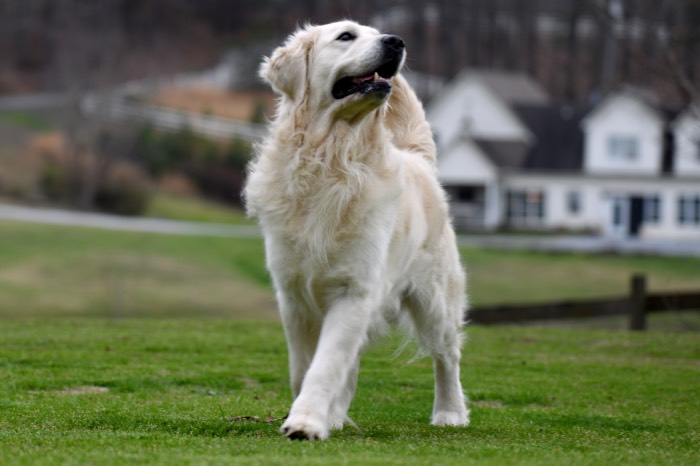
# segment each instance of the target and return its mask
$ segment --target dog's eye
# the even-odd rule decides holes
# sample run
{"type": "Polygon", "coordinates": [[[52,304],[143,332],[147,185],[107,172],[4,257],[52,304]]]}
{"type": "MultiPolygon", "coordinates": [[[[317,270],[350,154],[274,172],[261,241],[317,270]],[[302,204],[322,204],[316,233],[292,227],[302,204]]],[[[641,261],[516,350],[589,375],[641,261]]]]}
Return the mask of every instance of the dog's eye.
{"type": "Polygon", "coordinates": [[[356,39],[356,35],[353,34],[349,32],[342,32],[336,39],[336,40],[343,41],[351,41],[355,39],[356,39]]]}

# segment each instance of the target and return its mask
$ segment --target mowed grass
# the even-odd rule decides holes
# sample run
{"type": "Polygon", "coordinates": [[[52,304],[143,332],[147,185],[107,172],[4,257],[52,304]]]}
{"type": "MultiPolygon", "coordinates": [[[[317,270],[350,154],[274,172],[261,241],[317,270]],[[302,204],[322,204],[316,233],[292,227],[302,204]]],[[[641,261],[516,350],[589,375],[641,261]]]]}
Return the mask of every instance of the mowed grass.
{"type": "MultiPolygon", "coordinates": [[[[286,347],[264,267],[262,241],[130,233],[0,222],[0,464],[377,464],[699,464],[700,431],[700,333],[641,333],[537,327],[471,327],[463,359],[463,384],[472,401],[472,425],[467,429],[431,427],[432,371],[429,358],[412,361],[413,346],[395,355],[403,340],[394,334],[372,349],[363,358],[358,394],[350,414],[359,427],[335,432],[327,443],[290,442],[277,433],[289,405],[286,347]]],[[[473,305],[624,294],[630,273],[646,272],[654,289],[699,288],[700,261],[694,259],[507,252],[466,249],[462,252],[470,274],[470,292],[473,305]]],[[[666,326],[673,316],[652,317],[650,327],[666,326]]]]}
{"type": "Polygon", "coordinates": [[[368,352],[363,359],[358,394],[349,414],[359,427],[336,431],[327,442],[286,441],[277,431],[290,403],[283,332],[278,323],[257,323],[212,319],[77,319],[3,319],[0,323],[0,464],[319,464],[445,465],[464,464],[573,464],[688,465],[700,463],[700,402],[697,395],[700,384],[700,343],[697,334],[636,333],[523,327],[471,328],[463,359],[463,381],[472,401],[472,425],[466,429],[429,426],[432,398],[431,360],[425,358],[410,362],[412,347],[395,357],[401,339],[392,336],[368,352]]]}
{"type": "MultiPolygon", "coordinates": [[[[27,224],[0,221],[0,315],[121,316],[162,316],[181,315],[224,316],[240,318],[275,318],[276,314],[268,275],[265,269],[262,239],[240,239],[159,235],[27,224]]],[[[462,249],[463,260],[467,267],[471,306],[506,303],[529,303],[555,300],[627,295],[631,273],[646,273],[651,290],[700,289],[700,260],[689,258],[555,254],[521,251],[497,251],[472,249],[462,249]]]]}
{"type": "Polygon", "coordinates": [[[276,319],[276,312],[264,264],[262,240],[250,240],[188,236],[129,233],[81,228],[54,227],[0,221],[0,316],[168,316],[179,315],[202,316],[232,316],[245,319],[276,319]]]}
{"type": "Polygon", "coordinates": [[[471,298],[474,304],[528,303],[567,299],[601,298],[608,296],[620,296],[629,294],[630,278],[632,274],[641,273],[647,276],[650,292],[660,291],[700,289],[700,258],[582,254],[570,253],[554,253],[523,251],[497,251],[471,248],[462,250],[463,261],[466,265],[469,277],[471,298]]]}
{"type": "Polygon", "coordinates": [[[151,217],[178,220],[230,224],[240,224],[249,225],[254,224],[253,220],[247,218],[244,213],[239,210],[234,209],[223,204],[219,204],[196,197],[192,196],[180,196],[169,194],[162,192],[156,192],[150,201],[145,215],[151,217]]]}

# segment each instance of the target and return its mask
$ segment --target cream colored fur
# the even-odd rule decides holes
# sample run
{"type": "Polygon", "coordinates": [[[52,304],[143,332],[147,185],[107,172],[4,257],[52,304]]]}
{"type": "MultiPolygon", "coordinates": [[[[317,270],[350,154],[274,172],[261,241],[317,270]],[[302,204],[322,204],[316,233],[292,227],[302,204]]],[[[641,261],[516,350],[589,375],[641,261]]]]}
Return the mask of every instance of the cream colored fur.
{"type": "Polygon", "coordinates": [[[258,218],[264,232],[267,265],[272,277],[288,343],[291,384],[294,401],[282,430],[291,438],[326,439],[331,429],[343,427],[356,387],[360,353],[367,343],[394,322],[405,325],[434,360],[435,390],[432,424],[468,426],[469,415],[459,378],[461,327],[466,306],[465,281],[443,191],[435,178],[435,146],[421,105],[401,74],[390,79],[392,90],[387,100],[354,95],[336,101],[331,94],[333,83],[343,76],[359,74],[379,56],[381,33],[347,20],[322,26],[306,27],[296,32],[262,64],[261,74],[280,95],[276,115],[251,167],[244,195],[249,214],[258,218]],[[348,44],[336,39],[344,31],[351,31],[357,38],[348,44]]]}

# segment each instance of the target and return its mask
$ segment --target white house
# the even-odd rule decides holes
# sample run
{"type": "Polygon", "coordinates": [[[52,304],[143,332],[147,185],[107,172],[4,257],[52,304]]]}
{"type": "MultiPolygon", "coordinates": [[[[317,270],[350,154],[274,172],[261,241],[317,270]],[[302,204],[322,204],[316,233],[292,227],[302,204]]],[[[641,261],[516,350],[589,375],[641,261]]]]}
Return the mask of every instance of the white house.
{"type": "Polygon", "coordinates": [[[696,105],[691,105],[681,112],[678,116],[671,124],[671,129],[673,133],[675,145],[675,164],[673,168],[673,174],[679,177],[700,177],[700,102],[696,105]]]}
{"type": "Polygon", "coordinates": [[[488,229],[503,227],[518,229],[592,231],[607,235],[700,239],[700,113],[697,107],[689,107],[675,118],[655,101],[653,95],[636,88],[624,87],[608,95],[594,106],[587,108],[553,104],[538,85],[524,75],[467,70],[452,81],[433,99],[427,109],[438,149],[438,176],[450,195],[452,214],[458,227],[488,229]]]}

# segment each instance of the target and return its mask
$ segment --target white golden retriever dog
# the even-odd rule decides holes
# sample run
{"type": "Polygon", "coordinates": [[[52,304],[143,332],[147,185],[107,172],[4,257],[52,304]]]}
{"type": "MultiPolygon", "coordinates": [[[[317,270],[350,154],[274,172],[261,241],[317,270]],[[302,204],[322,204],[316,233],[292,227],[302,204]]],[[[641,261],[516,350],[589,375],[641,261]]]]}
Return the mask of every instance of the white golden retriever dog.
{"type": "Polygon", "coordinates": [[[465,279],[448,213],[445,195],[435,176],[435,147],[421,104],[399,72],[406,58],[403,39],[347,20],[321,26],[307,26],[292,35],[263,62],[260,73],[279,95],[277,112],[267,136],[250,167],[245,197],[249,214],[258,218],[264,234],[267,266],[271,274],[288,344],[291,385],[294,401],[281,430],[291,439],[327,439],[331,429],[340,429],[350,419],[346,416],[356,389],[360,353],[367,343],[394,322],[408,329],[434,360],[435,394],[432,416],[433,425],[467,426],[470,419],[460,381],[461,328],[466,304],[465,279]]]}

